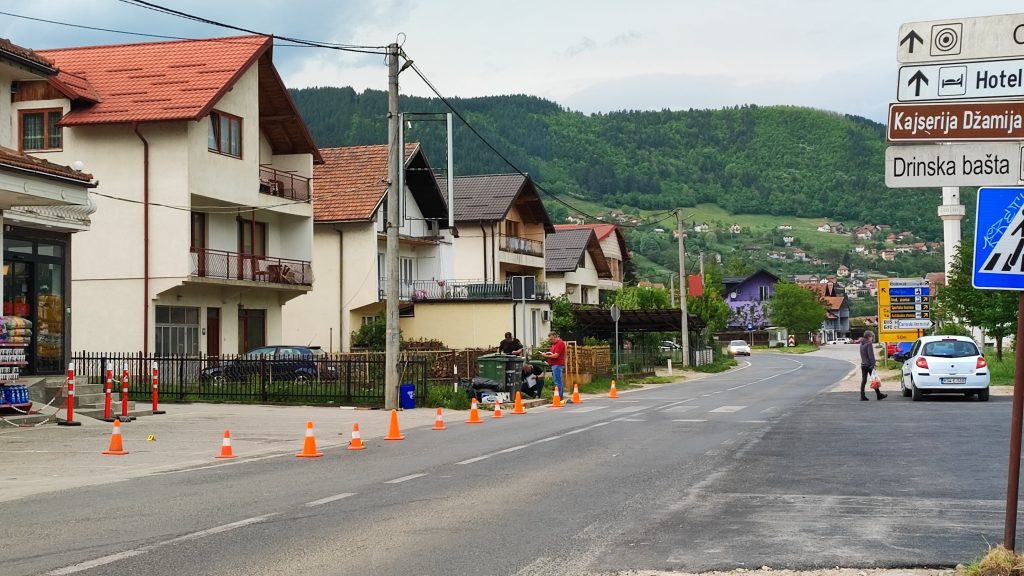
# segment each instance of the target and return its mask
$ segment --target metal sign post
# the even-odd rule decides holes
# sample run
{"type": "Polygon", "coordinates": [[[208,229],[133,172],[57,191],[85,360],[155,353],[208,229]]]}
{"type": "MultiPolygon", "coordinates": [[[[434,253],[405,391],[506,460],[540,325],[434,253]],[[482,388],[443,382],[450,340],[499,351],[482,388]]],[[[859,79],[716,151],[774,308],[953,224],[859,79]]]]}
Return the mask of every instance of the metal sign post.
{"type": "Polygon", "coordinates": [[[610,312],[611,317],[615,324],[615,370],[616,380],[619,376],[619,320],[621,316],[621,310],[617,304],[613,304],[611,307],[610,312]]]}
{"type": "Polygon", "coordinates": [[[526,302],[527,299],[534,300],[536,293],[536,276],[513,276],[511,280],[512,294],[512,298],[520,302],[522,309],[522,339],[524,347],[524,358],[528,356],[526,348],[528,343],[526,324],[527,319],[526,302]]]}

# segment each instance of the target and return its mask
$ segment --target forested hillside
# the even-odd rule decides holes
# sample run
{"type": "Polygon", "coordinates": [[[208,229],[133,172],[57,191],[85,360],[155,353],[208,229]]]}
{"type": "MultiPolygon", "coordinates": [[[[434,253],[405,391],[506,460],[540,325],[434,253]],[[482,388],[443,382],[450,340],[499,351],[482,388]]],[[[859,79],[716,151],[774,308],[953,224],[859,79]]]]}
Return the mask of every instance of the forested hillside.
{"type": "MultiPolygon", "coordinates": [[[[799,107],[746,107],[715,110],[665,111],[629,111],[587,115],[566,110],[551,101],[523,95],[450,100],[496,149],[548,190],[571,203],[578,198],[608,207],[659,210],[711,202],[733,213],[818,217],[850,223],[884,223],[929,240],[941,240],[941,223],[934,211],[940,200],[939,190],[890,190],[884,186],[884,126],[866,119],[799,107]]],[[[291,91],[318,144],[325,147],[386,142],[386,92],[324,87],[291,91]]],[[[454,162],[456,174],[510,172],[511,168],[456,119],[454,162]]],[[[407,132],[407,140],[423,142],[428,157],[438,168],[445,165],[443,122],[414,122],[407,132]]],[[[444,104],[434,99],[402,97],[403,112],[445,112],[444,104]]],[[[566,210],[549,202],[555,216],[564,216],[566,210]]],[[[965,192],[965,203],[973,203],[973,196],[965,192]]]]}

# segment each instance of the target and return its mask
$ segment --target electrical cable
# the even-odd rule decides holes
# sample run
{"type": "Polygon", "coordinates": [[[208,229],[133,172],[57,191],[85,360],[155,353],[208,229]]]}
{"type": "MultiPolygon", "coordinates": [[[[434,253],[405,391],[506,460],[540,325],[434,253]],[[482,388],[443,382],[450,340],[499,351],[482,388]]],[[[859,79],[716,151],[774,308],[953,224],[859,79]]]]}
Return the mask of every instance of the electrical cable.
{"type": "MultiPolygon", "coordinates": [[[[148,205],[188,212],[199,211],[214,214],[229,214],[250,212],[254,210],[259,210],[299,204],[307,204],[307,202],[296,200],[272,205],[260,206],[244,206],[240,207],[216,206],[178,206],[153,202],[149,202],[148,205]]],[[[106,194],[90,190],[90,194],[124,202],[138,204],[145,204],[144,201],[120,197],[106,194]]]]}

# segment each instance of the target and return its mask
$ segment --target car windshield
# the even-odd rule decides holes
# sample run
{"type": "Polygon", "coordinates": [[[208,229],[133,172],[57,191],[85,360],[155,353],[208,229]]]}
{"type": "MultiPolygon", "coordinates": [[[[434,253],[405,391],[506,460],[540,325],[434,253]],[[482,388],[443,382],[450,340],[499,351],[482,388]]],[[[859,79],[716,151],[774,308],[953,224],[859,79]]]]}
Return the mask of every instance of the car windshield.
{"type": "Polygon", "coordinates": [[[922,354],[924,356],[950,358],[959,358],[979,355],[977,346],[972,342],[957,340],[944,340],[940,341],[926,343],[923,347],[922,354]]]}
{"type": "Polygon", "coordinates": [[[741,340],[735,340],[730,342],[730,346],[746,346],[747,344],[745,341],[741,340]]]}

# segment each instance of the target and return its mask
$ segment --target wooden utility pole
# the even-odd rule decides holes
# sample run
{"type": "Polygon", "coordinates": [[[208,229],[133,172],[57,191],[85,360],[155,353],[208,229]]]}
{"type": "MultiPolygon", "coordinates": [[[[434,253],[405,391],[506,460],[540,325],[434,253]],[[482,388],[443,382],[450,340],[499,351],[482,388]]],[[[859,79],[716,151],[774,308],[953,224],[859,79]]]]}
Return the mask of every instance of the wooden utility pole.
{"type": "Polygon", "coordinates": [[[400,174],[404,164],[404,152],[399,145],[399,93],[398,88],[399,66],[399,44],[393,43],[388,46],[388,70],[389,76],[388,89],[388,179],[386,228],[386,255],[385,259],[386,279],[385,287],[386,309],[385,378],[385,410],[397,409],[399,405],[398,398],[399,385],[398,362],[400,343],[399,312],[399,251],[398,236],[400,224],[400,198],[404,191],[398,189],[401,181],[400,174]]]}
{"type": "Polygon", "coordinates": [[[687,282],[685,268],[685,249],[684,240],[683,217],[681,209],[676,209],[676,215],[677,219],[678,241],[679,267],[679,294],[681,317],[681,332],[682,364],[684,367],[689,366],[689,345],[688,324],[687,301],[687,282]]]}

